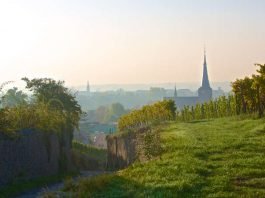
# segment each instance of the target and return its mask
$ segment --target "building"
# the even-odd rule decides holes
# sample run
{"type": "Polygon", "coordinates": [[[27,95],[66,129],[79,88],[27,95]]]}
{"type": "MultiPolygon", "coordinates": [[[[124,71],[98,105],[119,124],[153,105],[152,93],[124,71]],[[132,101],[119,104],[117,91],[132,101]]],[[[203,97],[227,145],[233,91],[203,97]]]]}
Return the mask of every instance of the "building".
{"type": "Polygon", "coordinates": [[[181,109],[185,106],[194,106],[198,103],[203,103],[208,101],[212,99],[213,90],[212,89],[209,81],[207,67],[206,54],[204,51],[204,55],[203,72],[202,85],[198,90],[198,95],[196,96],[189,96],[181,97],[177,95],[177,90],[175,85],[174,97],[166,97],[163,99],[170,100],[174,100],[176,105],[179,109],[181,109]]]}
{"type": "Polygon", "coordinates": [[[86,90],[89,95],[90,93],[90,86],[89,81],[87,81],[87,85],[86,90]]]}
{"type": "Polygon", "coordinates": [[[78,91],[78,96],[86,97],[90,97],[92,94],[90,84],[88,80],[87,83],[85,87],[85,90],[78,91]]]}

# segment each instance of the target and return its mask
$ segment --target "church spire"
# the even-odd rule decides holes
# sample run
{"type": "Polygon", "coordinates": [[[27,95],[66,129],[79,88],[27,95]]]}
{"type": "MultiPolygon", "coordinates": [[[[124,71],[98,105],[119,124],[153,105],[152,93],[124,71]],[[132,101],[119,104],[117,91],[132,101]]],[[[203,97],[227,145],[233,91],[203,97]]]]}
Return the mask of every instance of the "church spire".
{"type": "Polygon", "coordinates": [[[177,98],[177,93],[176,84],[175,84],[174,97],[175,98],[177,98]]]}
{"type": "Polygon", "coordinates": [[[90,86],[89,81],[87,81],[87,85],[86,90],[89,94],[90,92],[90,86]]]}
{"type": "Polygon", "coordinates": [[[204,47],[204,56],[203,71],[203,76],[202,83],[202,87],[206,88],[210,88],[210,85],[208,75],[207,66],[206,55],[206,51],[204,47]]]}

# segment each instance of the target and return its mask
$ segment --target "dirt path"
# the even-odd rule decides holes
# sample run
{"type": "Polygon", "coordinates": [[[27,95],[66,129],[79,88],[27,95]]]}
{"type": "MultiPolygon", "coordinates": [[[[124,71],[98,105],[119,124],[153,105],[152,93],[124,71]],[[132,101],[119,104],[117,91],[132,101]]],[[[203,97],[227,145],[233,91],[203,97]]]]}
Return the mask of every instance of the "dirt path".
{"type": "MultiPolygon", "coordinates": [[[[18,196],[15,198],[32,198],[41,197],[41,194],[45,192],[50,192],[57,191],[63,188],[64,184],[63,181],[58,183],[57,183],[46,186],[40,187],[42,188],[33,189],[18,196]]],[[[79,176],[75,177],[74,180],[77,180],[79,178],[87,178],[99,175],[106,173],[110,173],[109,172],[103,171],[81,171],[79,176]]]]}

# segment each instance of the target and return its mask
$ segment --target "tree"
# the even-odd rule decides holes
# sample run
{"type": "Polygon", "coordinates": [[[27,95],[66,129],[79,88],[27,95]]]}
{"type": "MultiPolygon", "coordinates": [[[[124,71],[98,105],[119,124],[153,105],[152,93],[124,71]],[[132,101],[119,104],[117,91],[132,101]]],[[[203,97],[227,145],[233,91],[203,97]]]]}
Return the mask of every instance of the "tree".
{"type": "Polygon", "coordinates": [[[103,123],[106,115],[108,111],[108,108],[104,106],[101,106],[97,108],[95,112],[96,121],[102,123],[103,123]]]}
{"type": "Polygon", "coordinates": [[[237,109],[238,114],[239,114],[241,110],[241,108],[243,113],[253,113],[258,111],[259,117],[262,117],[263,115],[265,104],[265,63],[264,65],[260,64],[256,64],[257,67],[258,65],[258,69],[256,70],[258,74],[254,75],[252,75],[252,78],[246,77],[243,79],[238,79],[234,82],[232,84],[233,92],[235,93],[237,109]]]}
{"type": "MultiPolygon", "coordinates": [[[[14,81],[9,81],[2,83],[0,86],[0,96],[3,95],[3,88],[7,85],[13,82],[14,81]]],[[[0,99],[0,106],[2,102],[2,100],[1,99],[2,99],[1,97],[0,99]]]]}
{"type": "Polygon", "coordinates": [[[13,107],[19,105],[28,103],[27,102],[27,96],[28,98],[27,94],[26,94],[21,91],[19,91],[17,87],[12,88],[14,89],[10,89],[4,94],[6,95],[2,96],[2,103],[3,107],[13,107]]]}
{"type": "Polygon", "coordinates": [[[68,121],[69,127],[74,127],[78,128],[79,122],[82,112],[80,105],[79,105],[74,96],[69,89],[64,86],[64,81],[56,81],[52,79],[48,78],[44,78],[36,79],[29,80],[28,78],[22,78],[22,80],[26,82],[26,88],[27,88],[31,91],[33,91],[33,95],[35,98],[37,103],[42,103],[49,104],[49,107],[54,109],[59,110],[63,113],[64,113],[68,121]]]}
{"type": "Polygon", "coordinates": [[[120,117],[126,113],[126,111],[123,106],[119,103],[112,103],[114,104],[110,105],[107,111],[107,115],[106,113],[104,120],[106,122],[113,122],[117,121],[120,117]]]}
{"type": "Polygon", "coordinates": [[[252,75],[253,81],[253,86],[251,86],[255,89],[256,93],[256,100],[257,100],[256,104],[258,111],[259,117],[262,117],[264,113],[265,99],[265,63],[264,65],[260,64],[256,64],[254,65],[260,67],[256,70],[258,74],[259,75],[252,75]]]}
{"type": "MultiPolygon", "coordinates": [[[[236,79],[236,81],[232,82],[232,89],[236,96],[237,100],[237,104],[239,107],[242,107],[242,111],[244,113],[248,112],[247,111],[247,106],[246,97],[247,93],[250,88],[248,84],[249,78],[247,77],[244,79],[236,79]]],[[[241,112],[241,108],[237,110],[239,114],[241,112]]]]}

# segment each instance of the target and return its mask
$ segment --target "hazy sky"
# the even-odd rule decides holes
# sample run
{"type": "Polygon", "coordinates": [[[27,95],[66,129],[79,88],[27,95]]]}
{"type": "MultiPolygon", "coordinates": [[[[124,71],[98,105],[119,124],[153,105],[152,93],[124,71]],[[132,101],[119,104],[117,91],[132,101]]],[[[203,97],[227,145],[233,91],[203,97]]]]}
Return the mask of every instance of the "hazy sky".
{"type": "Polygon", "coordinates": [[[25,76],[32,77],[50,77],[64,80],[70,85],[76,85],[85,84],[88,79],[91,84],[122,83],[153,83],[176,82],[201,82],[204,42],[207,48],[208,68],[211,81],[230,81],[238,77],[250,74],[255,71],[253,63],[265,63],[265,0],[259,0],[70,0],[15,0],[0,0],[0,82],[19,79],[25,76]]]}

